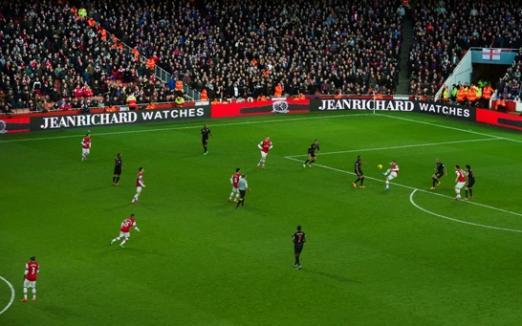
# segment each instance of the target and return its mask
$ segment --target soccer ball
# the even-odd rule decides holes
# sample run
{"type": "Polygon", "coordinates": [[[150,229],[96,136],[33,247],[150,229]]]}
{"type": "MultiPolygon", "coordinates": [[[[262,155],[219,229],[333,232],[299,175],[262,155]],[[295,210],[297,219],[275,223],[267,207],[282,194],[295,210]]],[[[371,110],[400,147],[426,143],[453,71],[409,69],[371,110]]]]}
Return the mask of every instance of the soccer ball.
{"type": "Polygon", "coordinates": [[[383,169],[383,165],[382,164],[378,164],[377,166],[379,170],[383,169]]]}

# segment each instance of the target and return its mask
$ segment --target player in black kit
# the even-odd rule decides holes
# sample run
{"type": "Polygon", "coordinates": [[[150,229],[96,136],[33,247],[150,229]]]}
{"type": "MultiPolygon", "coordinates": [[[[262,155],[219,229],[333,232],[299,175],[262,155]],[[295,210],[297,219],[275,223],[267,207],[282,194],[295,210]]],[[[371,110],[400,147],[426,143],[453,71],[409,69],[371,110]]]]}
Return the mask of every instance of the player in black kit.
{"type": "Polygon", "coordinates": [[[119,185],[120,176],[122,172],[122,161],[121,154],[119,153],[117,153],[116,157],[114,160],[115,163],[113,177],[113,185],[117,186],[118,185],[119,185]]]}
{"type": "Polygon", "coordinates": [[[205,124],[201,130],[201,134],[202,140],[201,138],[203,148],[204,150],[203,154],[206,155],[208,154],[208,140],[211,133],[211,131],[206,124],[205,124]]]}
{"type": "Polygon", "coordinates": [[[357,187],[357,183],[360,183],[360,188],[364,188],[364,174],[362,170],[362,163],[360,155],[358,155],[356,160],[354,164],[354,173],[356,174],[357,178],[352,184],[353,188],[355,188],[357,187]]]}
{"type": "Polygon", "coordinates": [[[305,237],[305,233],[301,230],[301,226],[299,224],[297,227],[297,231],[293,234],[292,239],[292,240],[294,244],[294,252],[295,260],[294,267],[298,269],[299,269],[303,268],[300,262],[300,255],[302,251],[304,244],[306,240],[305,237]]]}
{"type": "Polygon", "coordinates": [[[445,174],[445,166],[438,158],[436,161],[435,170],[434,174],[432,176],[432,187],[429,189],[433,190],[440,184],[440,180],[445,174]]]}
{"type": "Polygon", "coordinates": [[[312,165],[316,160],[316,151],[320,151],[319,143],[319,139],[315,139],[308,149],[308,157],[303,164],[303,167],[311,167],[312,165]]]}
{"type": "Polygon", "coordinates": [[[465,188],[465,196],[466,200],[468,200],[472,199],[472,193],[473,195],[472,189],[475,183],[475,177],[470,165],[466,165],[467,181],[465,188]]]}

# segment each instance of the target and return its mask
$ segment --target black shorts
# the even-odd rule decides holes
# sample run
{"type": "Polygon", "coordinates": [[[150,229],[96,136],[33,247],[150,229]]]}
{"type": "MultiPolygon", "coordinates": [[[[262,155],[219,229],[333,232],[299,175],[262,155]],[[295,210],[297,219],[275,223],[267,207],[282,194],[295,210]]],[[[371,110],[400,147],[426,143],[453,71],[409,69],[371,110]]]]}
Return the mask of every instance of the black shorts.
{"type": "Polygon", "coordinates": [[[315,158],[316,156],[315,152],[308,152],[308,155],[311,157],[315,158]]]}
{"type": "Polygon", "coordinates": [[[355,171],[356,176],[360,178],[360,177],[364,177],[364,175],[363,171],[357,171],[359,172],[355,171]]]}
{"type": "Polygon", "coordinates": [[[114,175],[121,175],[122,170],[121,167],[115,167],[114,170],[114,175]]]}
{"type": "Polygon", "coordinates": [[[474,185],[475,184],[475,180],[468,180],[468,181],[466,185],[467,188],[472,188],[474,185]]]}
{"type": "Polygon", "coordinates": [[[296,254],[300,254],[302,252],[303,248],[303,244],[294,244],[294,253],[296,254]]]}
{"type": "Polygon", "coordinates": [[[203,145],[207,145],[208,143],[208,138],[202,138],[202,143],[203,145]]]}
{"type": "Polygon", "coordinates": [[[244,199],[246,195],[246,190],[239,190],[241,200],[242,199],[244,199]]]}
{"type": "Polygon", "coordinates": [[[436,172],[435,175],[436,178],[439,179],[443,177],[445,175],[442,173],[436,172]]]}

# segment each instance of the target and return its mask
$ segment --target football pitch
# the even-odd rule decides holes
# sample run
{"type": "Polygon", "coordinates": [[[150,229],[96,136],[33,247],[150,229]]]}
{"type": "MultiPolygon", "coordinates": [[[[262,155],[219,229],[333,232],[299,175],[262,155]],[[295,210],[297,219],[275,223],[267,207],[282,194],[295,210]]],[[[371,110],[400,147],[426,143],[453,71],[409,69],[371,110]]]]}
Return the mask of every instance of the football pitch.
{"type": "Polygon", "coordinates": [[[340,113],[262,117],[207,121],[212,131],[207,157],[202,155],[199,132],[204,122],[96,128],[92,130],[93,144],[89,160],[81,163],[81,141],[84,129],[0,137],[0,161],[3,188],[0,198],[0,326],[43,325],[477,325],[522,325],[522,177],[522,137],[519,133],[418,114],[340,113]],[[454,201],[454,164],[471,164],[477,179],[473,201],[454,201]],[[40,263],[37,302],[21,303],[24,264],[33,254],[40,263]],[[247,193],[245,207],[237,209],[228,200],[231,173],[238,167],[246,174],[251,191],[247,193]],[[141,232],[134,232],[125,248],[108,244],[118,233],[122,219],[134,212],[141,232]],[[294,270],[291,236],[299,223],[308,237],[301,257],[303,270],[294,270]],[[353,164],[357,155],[362,155],[366,189],[352,189],[353,164]],[[264,170],[256,167],[259,157],[258,142],[270,135],[274,145],[264,170]],[[429,190],[436,158],[445,162],[448,173],[437,190],[429,190]],[[307,148],[316,137],[322,144],[314,167],[302,168],[307,148]],[[385,192],[382,174],[392,159],[400,165],[400,174],[385,192]],[[138,204],[132,205],[137,167],[144,167],[145,188],[138,204]],[[113,158],[119,151],[123,157],[123,173],[119,187],[112,186],[113,158]],[[15,288],[16,296],[13,302],[10,284],[15,288]]]}

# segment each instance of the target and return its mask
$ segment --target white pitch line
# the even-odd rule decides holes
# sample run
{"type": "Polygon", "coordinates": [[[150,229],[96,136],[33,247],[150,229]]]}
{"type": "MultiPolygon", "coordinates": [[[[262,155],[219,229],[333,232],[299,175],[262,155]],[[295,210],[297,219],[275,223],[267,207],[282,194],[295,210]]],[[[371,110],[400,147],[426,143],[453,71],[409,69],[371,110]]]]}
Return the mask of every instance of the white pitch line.
{"type": "MultiPolygon", "coordinates": [[[[364,152],[385,150],[400,149],[420,147],[424,147],[433,146],[454,144],[467,143],[478,142],[493,141],[497,141],[501,139],[495,138],[481,138],[479,139],[475,139],[461,140],[441,142],[429,143],[413,144],[393,146],[383,147],[379,147],[359,149],[338,151],[328,152],[321,152],[320,154],[321,156],[326,155],[338,154],[358,152],[364,152]]],[[[300,154],[298,155],[290,155],[285,157],[304,157],[308,154],[300,154]]]]}
{"type": "Polygon", "coordinates": [[[4,277],[0,276],[0,279],[4,281],[8,286],[10,289],[11,293],[11,297],[9,303],[5,306],[7,307],[3,308],[0,312],[0,316],[1,315],[10,308],[10,307],[13,303],[15,298],[15,292],[14,288],[10,282],[6,279],[4,277]]]}
{"type": "Polygon", "coordinates": [[[383,114],[376,114],[377,116],[386,117],[392,119],[401,120],[421,124],[433,126],[441,128],[453,130],[468,133],[483,136],[500,139],[509,141],[517,143],[522,143],[522,140],[518,140],[510,138],[503,137],[480,132],[449,126],[439,124],[420,120],[422,121],[401,117],[383,114]]]}
{"type": "MultiPolygon", "coordinates": [[[[309,120],[316,120],[340,118],[367,116],[371,116],[374,114],[365,113],[360,114],[340,115],[294,118],[263,120],[246,121],[223,123],[212,123],[212,127],[249,125],[268,123],[283,122],[309,120]]],[[[102,136],[113,135],[130,134],[165,131],[191,129],[196,129],[201,128],[201,124],[195,125],[190,125],[173,127],[133,130],[120,131],[110,132],[94,133],[95,137],[102,136]]],[[[0,140],[0,143],[25,142],[43,140],[48,140],[63,139],[76,138],[84,135],[84,133],[79,134],[59,136],[53,136],[14,139],[6,140],[0,140]]],[[[203,124],[208,120],[202,120],[203,124]]],[[[83,128],[74,128],[78,130],[83,128]]],[[[89,129],[86,127],[82,129],[89,129]]],[[[125,126],[124,124],[119,126],[125,126]]]]}
{"type": "MultiPolygon", "coordinates": [[[[500,208],[493,206],[472,201],[462,201],[462,202],[480,207],[498,211],[501,212],[518,216],[522,217],[522,213],[517,212],[500,208]]],[[[415,190],[426,193],[450,199],[455,199],[453,197],[439,193],[434,192],[394,182],[390,184],[400,187],[411,190],[415,190]]],[[[321,164],[315,163],[312,165],[341,173],[352,175],[356,175],[355,173],[321,164]]],[[[365,178],[382,183],[386,183],[384,180],[371,177],[365,175],[365,178]]],[[[283,158],[290,160],[298,162],[303,162],[301,160],[291,157],[286,156],[283,158]]]]}
{"type": "Polygon", "coordinates": [[[410,202],[413,206],[422,211],[428,214],[444,219],[455,222],[473,226],[490,229],[501,231],[520,233],[522,233],[522,230],[516,229],[507,228],[499,227],[483,224],[476,223],[462,220],[446,216],[429,210],[422,207],[415,202],[413,198],[415,194],[419,189],[414,189],[411,193],[409,197],[410,202]]]}

